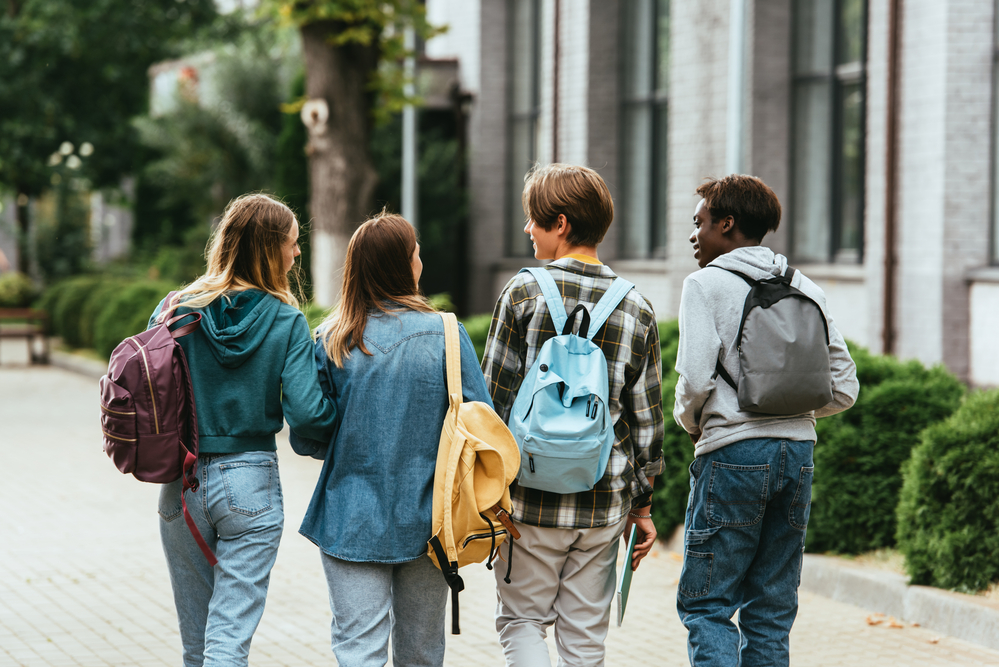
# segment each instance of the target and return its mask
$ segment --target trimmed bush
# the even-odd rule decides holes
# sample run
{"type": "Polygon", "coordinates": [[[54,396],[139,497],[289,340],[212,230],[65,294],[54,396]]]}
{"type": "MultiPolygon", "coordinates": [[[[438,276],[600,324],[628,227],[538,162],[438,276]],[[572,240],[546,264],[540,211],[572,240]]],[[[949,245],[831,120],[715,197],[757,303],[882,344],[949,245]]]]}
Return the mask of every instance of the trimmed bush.
{"type": "Polygon", "coordinates": [[[675,388],[679,377],[675,370],[679,339],[678,320],[658,323],[662,358],[663,377],[662,382],[662,403],[664,418],[663,458],[665,466],[664,471],[654,482],[652,515],[657,531],[662,538],[667,539],[679,524],[684,523],[686,506],[689,493],[689,466],[693,459],[694,447],[687,432],[674,421],[672,414],[675,403],[675,388]]]}
{"type": "Polygon", "coordinates": [[[31,279],[22,273],[14,271],[0,275],[0,308],[23,308],[29,306],[36,296],[37,291],[31,279]]]}
{"type": "Polygon", "coordinates": [[[158,304],[175,286],[170,283],[166,283],[146,280],[132,283],[120,290],[108,300],[96,319],[94,330],[94,345],[98,353],[107,359],[118,344],[126,338],[146,329],[149,318],[158,304]]]}
{"type": "Polygon", "coordinates": [[[52,306],[51,317],[53,331],[62,338],[64,344],[72,348],[78,348],[83,346],[83,337],[80,322],[80,317],[85,303],[90,295],[98,286],[101,282],[101,277],[94,275],[85,275],[68,279],[64,284],[57,299],[52,306]]]}
{"type": "Polygon", "coordinates": [[[461,320],[475,348],[478,357],[480,361],[484,355],[486,343],[491,322],[491,314],[486,313],[474,316],[461,320]]]}
{"type": "Polygon", "coordinates": [[[860,393],[855,405],[848,411],[818,421],[811,511],[806,541],[806,550],[855,554],[894,545],[896,529],[895,511],[902,483],[900,468],[908,459],[922,429],[949,417],[958,406],[966,390],[962,383],[942,367],[926,368],[917,361],[901,362],[893,357],[873,355],[865,349],[851,344],[851,353],[857,365],[860,393]]]}
{"type": "Polygon", "coordinates": [[[108,303],[121,291],[127,287],[129,283],[119,278],[104,278],[89,294],[86,298],[81,309],[78,322],[80,347],[92,349],[95,345],[95,331],[97,318],[108,303]]]}
{"type": "Polygon", "coordinates": [[[926,429],[903,470],[904,481],[898,507],[898,547],[905,557],[912,583],[970,592],[982,591],[999,580],[999,425],[999,390],[972,393],[951,417],[926,429]]]}

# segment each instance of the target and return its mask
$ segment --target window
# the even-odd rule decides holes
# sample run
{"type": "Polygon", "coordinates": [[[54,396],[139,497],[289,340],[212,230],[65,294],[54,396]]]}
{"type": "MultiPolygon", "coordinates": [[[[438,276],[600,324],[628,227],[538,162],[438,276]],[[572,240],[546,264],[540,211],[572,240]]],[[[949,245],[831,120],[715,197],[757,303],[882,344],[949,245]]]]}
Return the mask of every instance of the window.
{"type": "Polygon", "coordinates": [[[540,114],[539,76],[540,56],[540,0],[509,0],[510,13],[509,36],[509,111],[508,128],[509,146],[508,203],[506,249],[508,255],[518,257],[531,256],[533,252],[530,239],[523,231],[525,223],[521,199],[525,174],[537,161],[537,139],[540,114]]]}
{"type": "Polygon", "coordinates": [[[666,179],[669,53],[669,0],[626,0],[623,4],[623,99],[621,133],[622,157],[617,211],[621,227],[622,245],[621,249],[623,258],[664,258],[666,245],[666,179]]]}
{"type": "Polygon", "coordinates": [[[792,253],[796,261],[860,263],[863,252],[865,93],[866,85],[866,0],[794,0],[794,11],[792,177],[791,226],[792,253]]]}
{"type": "Polygon", "coordinates": [[[999,0],[995,6],[996,15],[995,20],[995,31],[993,49],[993,110],[992,147],[993,151],[992,168],[992,198],[991,260],[993,264],[999,264],[999,0]]]}

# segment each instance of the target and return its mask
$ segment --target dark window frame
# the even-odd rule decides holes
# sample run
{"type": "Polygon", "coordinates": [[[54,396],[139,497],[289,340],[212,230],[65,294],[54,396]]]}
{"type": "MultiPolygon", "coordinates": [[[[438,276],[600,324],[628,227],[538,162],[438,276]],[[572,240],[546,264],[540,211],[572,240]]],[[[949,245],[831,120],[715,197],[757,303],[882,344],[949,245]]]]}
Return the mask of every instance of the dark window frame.
{"type": "Polygon", "coordinates": [[[504,254],[508,257],[530,257],[532,253],[528,237],[522,233],[524,222],[521,214],[519,224],[514,223],[518,216],[513,204],[513,191],[523,192],[523,173],[519,180],[515,177],[514,152],[513,144],[515,135],[514,129],[518,122],[526,122],[533,127],[530,133],[530,152],[533,162],[537,162],[538,148],[538,125],[541,114],[540,74],[541,60],[541,0],[518,0],[531,3],[532,16],[531,55],[533,80],[531,84],[531,110],[527,112],[514,112],[513,107],[515,67],[515,55],[516,0],[507,0],[507,52],[506,67],[507,75],[506,98],[506,143],[507,157],[505,185],[504,226],[504,254]],[[515,239],[524,238],[523,246],[518,249],[515,239]]]}
{"type": "Polygon", "coordinates": [[[995,0],[994,6],[993,47],[992,72],[992,100],[990,174],[991,193],[990,210],[989,243],[989,265],[994,266],[999,265],[999,0],[995,0]]]}
{"type": "MultiPolygon", "coordinates": [[[[628,111],[640,107],[648,108],[651,119],[651,167],[646,175],[648,217],[648,227],[645,251],[637,255],[627,250],[628,234],[624,231],[619,233],[618,253],[624,259],[664,259],[667,253],[668,216],[668,199],[666,195],[669,145],[667,139],[669,119],[669,81],[667,72],[666,89],[658,88],[660,71],[659,24],[661,16],[659,0],[650,0],[652,15],[647,23],[651,47],[648,55],[653,60],[649,72],[649,94],[633,95],[629,93],[627,83],[629,76],[627,68],[632,60],[628,52],[631,45],[629,40],[628,7],[629,0],[621,3],[621,14],[619,40],[622,49],[620,79],[622,86],[619,137],[619,181],[623,184],[628,177],[627,170],[629,163],[628,155],[630,147],[625,129],[629,116],[628,111]],[[660,142],[665,142],[665,148],[660,151],[660,142]]],[[[621,201],[619,205],[622,210],[622,225],[627,224],[627,202],[621,201]]],[[[667,3],[666,16],[670,17],[670,8],[667,3]]],[[[672,46],[667,38],[667,51],[672,46]]]]}
{"type": "MultiPolygon", "coordinates": [[[[831,151],[829,200],[826,204],[830,213],[830,227],[825,263],[837,263],[837,255],[844,249],[841,245],[843,228],[842,222],[844,209],[843,154],[843,113],[844,91],[849,86],[857,84],[863,96],[860,113],[859,172],[860,194],[857,203],[858,235],[856,264],[863,264],[865,252],[865,222],[864,213],[867,193],[866,180],[866,140],[868,97],[867,92],[869,44],[869,0],[863,0],[861,60],[851,63],[839,64],[842,45],[842,8],[845,0],[833,0],[833,30],[831,68],[824,72],[797,73],[796,55],[797,35],[792,33],[790,67],[791,84],[789,161],[790,167],[789,209],[792,213],[789,235],[789,255],[795,260],[797,242],[796,223],[793,216],[796,211],[796,175],[800,172],[795,163],[795,141],[799,116],[797,105],[799,85],[820,82],[827,83],[831,87],[830,103],[832,107],[830,116],[829,137],[831,151]]],[[[792,31],[796,30],[799,2],[817,0],[794,0],[792,4],[792,31]]]]}

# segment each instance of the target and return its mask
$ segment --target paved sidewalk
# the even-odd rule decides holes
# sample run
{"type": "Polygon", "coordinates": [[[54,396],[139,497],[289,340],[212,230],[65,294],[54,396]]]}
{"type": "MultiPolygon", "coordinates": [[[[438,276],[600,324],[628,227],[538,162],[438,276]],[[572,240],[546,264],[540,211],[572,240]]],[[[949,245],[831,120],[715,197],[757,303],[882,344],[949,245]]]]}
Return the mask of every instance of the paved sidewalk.
{"type": "MultiPolygon", "coordinates": [[[[0,666],[179,665],[180,646],[170,588],[158,536],[156,509],[158,488],[119,474],[101,451],[96,381],[54,368],[0,367],[0,464],[4,473],[0,496],[0,666]]],[[[251,666],[335,665],[329,646],[330,615],[317,548],[296,533],[321,463],[295,456],[282,436],[279,445],[287,522],[284,539],[273,574],[267,608],[251,649],[251,666]]],[[[791,636],[792,664],[806,666],[890,666],[999,665],[999,653],[915,627],[892,628],[865,623],[870,611],[802,592],[799,616],[791,636]]],[[[676,615],[674,601],[680,563],[666,551],[657,551],[636,574],[625,627],[610,629],[607,665],[686,665],[685,632],[676,615]]],[[[467,589],[461,595],[462,635],[447,637],[447,666],[500,667],[503,663],[491,619],[494,602],[492,573],[477,565],[462,570],[467,589]]]]}

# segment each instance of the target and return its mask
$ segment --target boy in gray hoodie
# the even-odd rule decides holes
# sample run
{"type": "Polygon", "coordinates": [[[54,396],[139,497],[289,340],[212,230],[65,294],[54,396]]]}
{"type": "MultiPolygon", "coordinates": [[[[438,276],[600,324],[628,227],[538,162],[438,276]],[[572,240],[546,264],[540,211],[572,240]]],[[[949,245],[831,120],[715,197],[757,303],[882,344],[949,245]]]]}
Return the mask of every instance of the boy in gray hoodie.
{"type": "Polygon", "coordinates": [[[736,392],[715,372],[718,361],[732,378],[740,377],[739,351],[735,347],[749,285],[732,270],[759,281],[786,273],[787,260],[761,244],[764,236],[779,227],[781,206],[773,191],[756,177],[735,175],[707,181],[696,190],[701,197],[694,214],[694,230],[690,238],[700,269],[684,280],[679,316],[680,332],[674,417],[695,442],[695,459],[691,467],[691,489],[685,523],[685,555],[677,596],[678,613],[689,631],[688,648],[691,665],[788,665],[789,656],[788,636],[797,611],[797,593],[811,494],[816,418],[838,413],[852,406],[859,389],[855,367],[843,338],[828,315],[823,291],[800,272],[794,272],[791,284],[819,304],[828,326],[833,401],[813,412],[784,417],[741,411],[736,392]],[[738,627],[730,620],[739,611],[738,627]]]}

